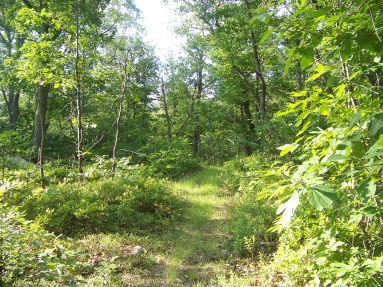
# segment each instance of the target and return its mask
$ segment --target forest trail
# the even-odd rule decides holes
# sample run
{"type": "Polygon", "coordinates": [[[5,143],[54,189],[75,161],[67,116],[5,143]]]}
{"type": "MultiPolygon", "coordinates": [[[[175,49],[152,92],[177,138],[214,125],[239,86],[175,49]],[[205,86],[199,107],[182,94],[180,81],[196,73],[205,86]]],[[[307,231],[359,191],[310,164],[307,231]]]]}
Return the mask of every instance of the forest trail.
{"type": "Polygon", "coordinates": [[[166,271],[166,277],[170,282],[179,283],[180,286],[205,286],[212,283],[210,279],[216,279],[217,272],[222,273],[221,269],[225,267],[223,263],[229,255],[227,248],[228,240],[228,235],[225,229],[226,214],[225,207],[228,201],[221,191],[219,184],[219,169],[211,167],[174,184],[175,190],[184,201],[189,203],[184,212],[185,218],[177,228],[174,239],[172,249],[172,253],[168,260],[168,267],[166,271]]]}
{"type": "Polygon", "coordinates": [[[208,167],[194,174],[177,181],[170,183],[169,187],[183,205],[179,213],[169,224],[157,230],[141,230],[134,233],[112,234],[96,234],[85,237],[79,247],[88,250],[89,260],[95,269],[83,287],[105,286],[112,287],[118,286],[141,287],[235,287],[256,286],[254,277],[255,273],[254,266],[245,260],[241,259],[233,252],[232,239],[233,235],[229,229],[231,225],[229,213],[233,198],[228,197],[221,189],[220,180],[221,169],[217,167],[208,167]]]}
{"type": "Polygon", "coordinates": [[[223,285],[232,270],[230,262],[235,262],[228,250],[229,236],[226,229],[226,211],[227,199],[221,191],[219,184],[219,168],[210,167],[186,178],[174,183],[174,191],[185,203],[183,214],[183,219],[177,222],[172,230],[167,231],[155,238],[149,255],[156,260],[157,264],[136,275],[129,278],[131,286],[203,286],[229,286],[223,285]]]}

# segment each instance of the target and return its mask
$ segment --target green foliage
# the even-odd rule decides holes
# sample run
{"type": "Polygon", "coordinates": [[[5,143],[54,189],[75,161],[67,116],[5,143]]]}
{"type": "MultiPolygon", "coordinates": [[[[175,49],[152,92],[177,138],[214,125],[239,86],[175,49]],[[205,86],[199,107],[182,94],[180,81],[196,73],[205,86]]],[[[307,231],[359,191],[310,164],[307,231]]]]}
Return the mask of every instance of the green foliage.
{"type": "Polygon", "coordinates": [[[280,27],[280,37],[296,43],[291,48],[290,56],[298,60],[302,69],[306,69],[308,76],[305,89],[291,94],[297,99],[289,104],[286,111],[278,113],[279,117],[288,114],[296,115],[295,125],[300,128],[295,142],[281,147],[281,155],[295,154],[296,160],[286,163],[277,163],[265,173],[272,183],[259,195],[263,198],[275,198],[279,204],[277,229],[281,230],[281,243],[271,266],[277,267],[291,286],[382,286],[381,276],[383,249],[381,239],[381,195],[378,191],[381,186],[381,151],[382,147],[381,114],[376,108],[381,102],[381,93],[368,79],[371,75],[368,70],[359,71],[368,58],[376,58],[381,52],[381,47],[377,45],[380,32],[370,25],[372,19],[381,19],[381,15],[374,10],[376,4],[361,2],[359,7],[346,0],[336,8],[325,1],[318,1],[314,6],[293,4],[294,13],[280,27]],[[375,35],[376,39],[366,44],[360,39],[361,34],[375,35]],[[306,26],[305,32],[293,33],[293,28],[306,26]],[[324,58],[317,57],[326,54],[324,58]]]}
{"type": "Polygon", "coordinates": [[[28,145],[27,140],[25,135],[17,131],[5,131],[0,134],[0,152],[4,154],[13,155],[26,156],[28,151],[28,145]]]}
{"type": "Polygon", "coordinates": [[[189,145],[186,140],[178,139],[174,139],[170,144],[166,143],[164,146],[159,143],[156,149],[159,151],[152,152],[148,155],[147,155],[145,164],[148,168],[151,175],[160,178],[178,178],[185,175],[189,174],[201,169],[199,162],[191,153],[189,145]],[[158,150],[159,147],[163,149],[158,150]]]}
{"type": "Polygon", "coordinates": [[[55,284],[61,284],[61,286],[75,286],[78,280],[75,275],[77,268],[76,256],[77,252],[65,246],[67,245],[52,233],[46,233],[38,224],[26,220],[22,214],[15,208],[6,207],[1,197],[0,206],[1,219],[0,222],[0,267],[1,273],[0,282],[1,286],[26,286],[30,284],[34,286],[41,286],[55,284]]]}
{"type": "Polygon", "coordinates": [[[250,254],[253,259],[261,254],[264,255],[270,255],[275,251],[278,241],[278,235],[269,231],[275,220],[275,207],[271,207],[267,202],[255,200],[254,195],[236,195],[233,199],[235,205],[229,209],[230,220],[229,224],[229,228],[232,234],[232,237],[230,245],[237,254],[241,256],[249,255],[250,254]]]}
{"type": "MultiPolygon", "coordinates": [[[[106,232],[161,230],[171,224],[180,208],[180,203],[169,190],[169,184],[159,178],[178,178],[198,170],[200,161],[222,162],[235,155],[258,153],[248,158],[238,158],[226,163],[220,179],[232,204],[229,209],[232,248],[240,255],[270,254],[278,248],[269,264],[259,269],[266,277],[259,286],[381,286],[383,267],[382,222],[383,114],[380,110],[382,103],[383,48],[382,7],[379,1],[324,1],[177,1],[187,21],[177,30],[187,36],[186,55],[178,60],[171,58],[165,68],[163,86],[159,87],[157,60],[151,47],[143,42],[136,20],[134,4],[130,1],[48,1],[35,5],[36,1],[4,0],[0,6],[0,86],[3,100],[0,104],[0,145],[2,197],[0,231],[2,283],[16,286],[62,284],[71,284],[75,264],[53,235],[38,231],[36,223],[28,222],[18,213],[18,209],[50,231],[77,236],[84,234],[106,232]],[[45,131],[46,154],[42,181],[48,189],[37,188],[40,181],[37,169],[22,159],[28,158],[34,111],[37,115],[35,125],[45,131]],[[74,154],[77,133],[82,134],[79,157],[85,156],[84,172],[76,173],[77,158],[74,154]],[[268,231],[275,219],[278,233],[268,231]],[[79,113],[83,114],[81,131],[78,123],[79,113]],[[276,152],[285,159],[275,160],[276,152]],[[45,120],[46,105],[50,109],[45,120]],[[111,172],[117,162],[117,172],[111,172]],[[131,162],[144,164],[135,167],[131,162]],[[110,153],[117,161],[110,160],[110,153]]],[[[118,270],[114,260],[102,262],[89,284],[114,284],[103,281],[102,272],[109,278],[118,270]]],[[[136,263],[151,266],[153,260],[140,261],[136,263]]]]}
{"type": "Polygon", "coordinates": [[[224,168],[220,175],[221,180],[224,191],[230,195],[237,193],[241,183],[241,179],[245,176],[247,171],[248,171],[246,167],[246,158],[236,157],[238,158],[233,159],[229,161],[224,164],[224,168]]]}
{"type": "Polygon", "coordinates": [[[122,229],[129,230],[140,230],[149,231],[153,229],[160,230],[163,226],[167,226],[176,216],[180,203],[170,192],[166,182],[148,177],[147,173],[140,173],[140,167],[135,168],[131,167],[129,171],[125,170],[124,174],[120,173],[112,180],[107,180],[103,177],[93,174],[90,182],[89,175],[85,178],[86,182],[79,186],[68,178],[67,170],[63,169],[63,174],[55,168],[55,178],[65,176],[66,184],[55,184],[52,178],[50,188],[44,190],[37,188],[30,193],[25,188],[10,187],[7,193],[8,200],[14,204],[21,204],[28,218],[35,219],[47,229],[58,234],[71,235],[78,235],[99,232],[117,232],[122,229]]]}
{"type": "Polygon", "coordinates": [[[7,131],[0,134],[0,182],[5,182],[5,177],[9,171],[17,169],[21,167],[25,167],[28,163],[21,157],[26,155],[27,145],[24,136],[16,131],[7,131]]]}
{"type": "Polygon", "coordinates": [[[266,184],[267,186],[270,182],[267,178],[263,178],[263,169],[268,166],[268,154],[264,153],[245,158],[237,158],[226,163],[224,168],[220,175],[223,186],[226,190],[226,194],[231,196],[230,200],[234,203],[229,209],[230,222],[229,223],[229,229],[232,233],[231,246],[237,254],[244,256],[250,254],[252,258],[264,255],[268,255],[275,251],[278,241],[278,234],[268,231],[273,225],[276,218],[275,213],[277,208],[265,200],[258,200],[257,198],[266,184]]]}

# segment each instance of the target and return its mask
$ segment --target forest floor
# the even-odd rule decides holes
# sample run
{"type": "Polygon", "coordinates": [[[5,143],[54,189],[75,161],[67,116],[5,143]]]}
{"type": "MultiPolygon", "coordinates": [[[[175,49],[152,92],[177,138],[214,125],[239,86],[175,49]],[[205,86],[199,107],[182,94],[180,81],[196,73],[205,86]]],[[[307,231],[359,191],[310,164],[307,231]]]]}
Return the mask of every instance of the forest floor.
{"type": "Polygon", "coordinates": [[[221,190],[219,183],[219,168],[211,167],[174,183],[174,191],[182,200],[185,204],[182,219],[176,221],[172,228],[156,233],[151,233],[144,235],[106,235],[101,234],[89,236],[83,239],[81,245],[89,251],[89,259],[98,271],[87,280],[86,286],[139,286],[255,286],[250,277],[255,272],[253,268],[230,251],[229,244],[231,236],[226,225],[228,220],[226,210],[229,203],[227,198],[221,190]],[[139,252],[134,251],[137,246],[143,247],[139,252]]]}

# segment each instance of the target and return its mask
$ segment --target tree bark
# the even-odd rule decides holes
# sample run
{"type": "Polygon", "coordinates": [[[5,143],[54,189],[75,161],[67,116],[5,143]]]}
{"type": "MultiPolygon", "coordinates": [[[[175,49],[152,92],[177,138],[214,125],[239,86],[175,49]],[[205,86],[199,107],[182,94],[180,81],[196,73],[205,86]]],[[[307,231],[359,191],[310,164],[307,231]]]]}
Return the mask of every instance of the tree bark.
{"type": "MultiPolygon", "coordinates": [[[[33,139],[33,145],[42,148],[40,152],[44,152],[44,139],[45,133],[47,129],[46,122],[46,115],[48,107],[48,101],[49,87],[46,85],[38,85],[36,91],[36,104],[35,123],[33,139]]],[[[43,24],[40,28],[40,37],[48,33],[49,27],[47,24],[43,24]]],[[[43,8],[43,4],[40,0],[40,10],[44,9],[43,8]]],[[[40,159],[43,157],[39,155],[40,159]]],[[[26,3],[29,1],[23,1],[26,3]]]]}
{"type": "MultiPolygon", "coordinates": [[[[194,125],[193,144],[193,155],[196,157],[199,151],[200,141],[200,136],[201,130],[199,122],[199,118],[198,113],[197,115],[193,117],[194,121],[194,125]]],[[[196,98],[197,102],[202,98],[203,86],[202,73],[203,75],[202,69],[200,69],[197,73],[197,84],[196,82],[197,88],[197,93],[196,98]]]]}
{"type": "Polygon", "coordinates": [[[251,101],[247,100],[243,102],[241,110],[242,115],[246,122],[246,128],[245,137],[247,142],[244,147],[246,156],[251,156],[252,152],[251,146],[250,146],[249,142],[254,142],[255,130],[255,124],[254,124],[250,109],[250,102],[251,101]]]}
{"type": "Polygon", "coordinates": [[[83,136],[82,115],[82,94],[81,85],[80,66],[79,68],[80,62],[80,53],[79,55],[80,50],[79,37],[80,39],[79,18],[78,4],[76,1],[76,58],[75,67],[76,89],[76,99],[77,121],[77,149],[78,165],[78,169],[79,175],[83,173],[83,136]]]}
{"type": "MultiPolygon", "coordinates": [[[[3,98],[6,104],[8,119],[9,126],[11,130],[15,130],[18,117],[20,112],[19,105],[20,90],[18,86],[17,80],[15,76],[13,76],[11,82],[7,83],[2,89],[3,98]]],[[[0,41],[2,45],[6,48],[7,53],[7,57],[19,59],[19,50],[24,42],[24,38],[17,33],[14,29],[9,26],[4,22],[0,22],[0,30],[2,30],[4,34],[0,34],[0,41]]],[[[4,13],[4,11],[1,12],[4,13]]]]}
{"type": "Polygon", "coordinates": [[[163,78],[162,77],[161,84],[161,88],[163,101],[165,114],[167,125],[167,129],[168,139],[171,140],[172,140],[171,126],[171,122],[170,118],[167,104],[166,95],[163,78]]]}
{"type": "Polygon", "coordinates": [[[124,71],[124,79],[122,84],[122,88],[119,97],[119,106],[117,115],[116,120],[116,126],[115,139],[112,154],[113,164],[112,168],[112,172],[113,176],[114,176],[117,166],[117,157],[116,159],[117,153],[117,147],[119,139],[120,123],[123,107],[123,101],[127,85],[128,77],[127,67],[127,63],[125,62],[123,67],[124,71]]]}
{"type": "MultiPolygon", "coordinates": [[[[266,100],[267,88],[264,76],[263,76],[261,68],[261,63],[259,58],[258,47],[255,39],[255,35],[254,31],[250,28],[250,37],[253,53],[254,67],[257,80],[258,81],[260,82],[260,88],[261,92],[260,99],[260,115],[261,119],[262,117],[266,112],[266,100]]],[[[248,0],[244,0],[244,2],[246,6],[248,17],[249,20],[252,20],[251,6],[248,0]]]]}
{"type": "Polygon", "coordinates": [[[37,161],[39,165],[40,169],[40,183],[42,188],[45,188],[44,164],[45,135],[47,129],[46,120],[46,115],[48,107],[48,95],[49,89],[45,86],[38,86],[36,90],[35,99],[36,97],[36,104],[35,123],[33,140],[33,144],[38,150],[37,161]]]}
{"type": "Polygon", "coordinates": [[[44,135],[47,129],[46,120],[46,115],[48,107],[48,98],[49,88],[45,86],[38,86],[36,90],[35,96],[36,104],[36,109],[34,122],[35,124],[34,128],[33,141],[33,145],[38,148],[44,147],[43,146],[43,142],[44,135]]]}
{"type": "Polygon", "coordinates": [[[20,92],[15,92],[12,86],[10,86],[8,92],[4,90],[2,90],[2,92],[6,105],[8,116],[8,122],[10,127],[13,131],[16,127],[16,125],[20,111],[19,106],[19,102],[20,92]]]}

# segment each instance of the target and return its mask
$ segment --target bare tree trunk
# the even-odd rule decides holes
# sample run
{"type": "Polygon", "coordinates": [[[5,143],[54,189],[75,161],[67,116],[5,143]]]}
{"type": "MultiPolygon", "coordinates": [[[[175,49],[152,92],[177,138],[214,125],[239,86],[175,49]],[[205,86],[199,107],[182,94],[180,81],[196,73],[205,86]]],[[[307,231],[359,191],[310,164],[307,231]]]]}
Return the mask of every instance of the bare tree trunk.
{"type": "MultiPolygon", "coordinates": [[[[246,131],[245,135],[247,142],[254,142],[255,132],[255,126],[252,117],[250,109],[250,102],[251,101],[247,100],[243,102],[241,112],[246,122],[246,131]]],[[[246,156],[251,156],[252,152],[251,146],[247,143],[245,145],[245,152],[246,156]]]]}
{"type": "Polygon", "coordinates": [[[83,173],[83,149],[82,144],[83,140],[83,136],[82,115],[82,100],[80,87],[78,85],[77,90],[76,106],[77,114],[77,147],[78,167],[78,171],[79,173],[83,173]]]}
{"type": "Polygon", "coordinates": [[[80,70],[79,64],[80,66],[79,41],[80,34],[79,27],[79,18],[78,3],[76,0],[76,58],[75,66],[76,88],[76,99],[77,121],[77,147],[78,167],[78,171],[81,175],[83,172],[83,145],[82,147],[83,139],[82,113],[82,99],[81,82],[81,78],[79,68],[80,70]]]}
{"type": "Polygon", "coordinates": [[[45,135],[46,129],[47,129],[46,124],[46,116],[48,101],[48,93],[49,89],[44,86],[39,86],[36,91],[35,97],[36,99],[35,127],[34,128],[33,144],[38,150],[38,163],[40,167],[40,183],[42,188],[45,188],[44,180],[44,167],[43,169],[44,161],[45,135]]]}
{"type": "Polygon", "coordinates": [[[6,92],[3,88],[2,92],[4,100],[5,101],[8,115],[8,122],[10,127],[13,131],[16,127],[16,125],[20,111],[19,106],[19,102],[20,92],[15,92],[12,86],[10,86],[8,92],[6,92]]]}
{"type": "MultiPolygon", "coordinates": [[[[17,79],[13,78],[11,83],[7,84],[7,87],[4,87],[2,90],[3,97],[6,104],[7,111],[8,115],[8,121],[10,129],[13,130],[16,128],[16,124],[20,112],[19,105],[20,89],[18,88],[17,79]]],[[[0,39],[3,45],[7,51],[7,57],[12,58],[19,57],[18,52],[22,45],[25,39],[21,36],[13,29],[5,23],[1,23],[1,28],[4,34],[0,35],[0,39]],[[5,37],[2,35],[6,35],[5,37]]],[[[0,13],[5,13],[2,10],[0,13]]]]}
{"type": "Polygon", "coordinates": [[[167,125],[167,129],[168,139],[171,140],[172,140],[171,125],[171,123],[168,108],[167,103],[165,90],[163,78],[161,80],[161,88],[163,101],[165,114],[167,125]]]}
{"type": "Polygon", "coordinates": [[[124,79],[122,84],[122,88],[119,97],[119,106],[116,121],[116,126],[115,139],[112,154],[113,163],[112,170],[112,174],[114,177],[117,166],[117,160],[116,156],[119,137],[120,122],[123,108],[123,101],[126,89],[128,77],[127,68],[127,63],[125,62],[123,67],[124,69],[124,79]]]}
{"type": "MultiPolygon", "coordinates": [[[[261,70],[261,63],[259,57],[258,49],[254,32],[251,28],[250,33],[250,37],[253,51],[253,55],[255,72],[257,79],[260,83],[261,88],[260,105],[260,116],[262,119],[263,115],[266,113],[266,99],[267,89],[265,80],[261,70]]],[[[249,20],[252,20],[251,6],[248,0],[244,0],[244,2],[246,6],[248,17],[249,20]]]]}
{"type": "Polygon", "coordinates": [[[197,156],[199,150],[200,140],[200,129],[199,124],[197,124],[194,129],[193,142],[193,155],[196,156],[197,156]]]}
{"type": "MultiPolygon", "coordinates": [[[[48,101],[49,87],[45,85],[39,85],[36,90],[35,98],[36,102],[35,125],[34,130],[33,141],[33,145],[38,148],[38,160],[40,168],[40,183],[42,188],[45,188],[45,178],[43,164],[44,166],[44,160],[45,138],[45,134],[47,130],[46,119],[46,115],[48,108],[48,101]]],[[[47,24],[42,24],[40,31],[40,36],[47,34],[49,28],[47,24]]],[[[43,4],[41,0],[40,1],[40,10],[44,9],[42,8],[43,4]]]]}
{"type": "Polygon", "coordinates": [[[35,127],[34,125],[33,144],[34,146],[39,148],[41,147],[43,142],[43,138],[47,128],[46,123],[46,115],[48,107],[48,96],[49,88],[45,86],[38,86],[36,90],[35,96],[36,104],[35,121],[34,119],[35,127]]]}
{"type": "MultiPolygon", "coordinates": [[[[201,130],[199,120],[199,115],[197,115],[193,117],[194,121],[194,126],[193,145],[193,155],[196,157],[199,151],[201,130]]],[[[202,74],[202,69],[197,72],[197,94],[196,98],[197,102],[202,98],[203,87],[202,74]]]]}

